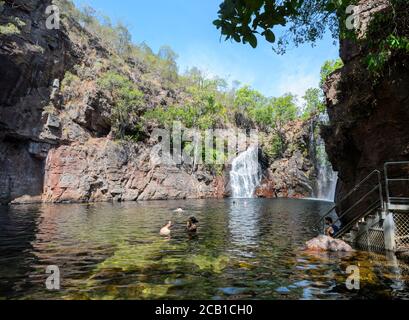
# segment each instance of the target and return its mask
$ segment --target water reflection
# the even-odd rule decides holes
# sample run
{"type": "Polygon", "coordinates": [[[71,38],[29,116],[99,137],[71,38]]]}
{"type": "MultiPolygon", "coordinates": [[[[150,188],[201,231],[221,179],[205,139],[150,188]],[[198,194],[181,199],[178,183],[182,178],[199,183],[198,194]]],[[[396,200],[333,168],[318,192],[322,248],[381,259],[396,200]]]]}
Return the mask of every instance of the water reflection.
{"type": "Polygon", "coordinates": [[[257,246],[259,237],[259,216],[260,212],[259,208],[260,202],[253,199],[237,199],[235,200],[231,200],[229,216],[229,228],[231,240],[237,247],[237,253],[245,257],[252,257],[254,248],[257,246]]]}
{"type": "Polygon", "coordinates": [[[17,299],[345,299],[368,298],[408,298],[409,271],[407,266],[395,258],[373,253],[358,252],[350,254],[313,254],[301,250],[304,242],[314,236],[311,230],[320,212],[324,211],[332,204],[313,201],[240,199],[214,201],[200,200],[115,204],[18,206],[10,208],[0,207],[0,298],[17,299]],[[60,266],[62,276],[60,292],[47,291],[44,284],[46,277],[45,270],[48,265],[60,266]],[[350,265],[359,265],[362,277],[361,290],[354,292],[346,289],[346,268],[350,265]],[[200,222],[198,235],[192,238],[184,229],[186,221],[191,216],[196,216],[200,222]],[[170,240],[163,239],[158,234],[161,226],[171,219],[176,226],[170,240]],[[176,207],[183,207],[186,211],[182,213],[172,212],[176,207]]]}

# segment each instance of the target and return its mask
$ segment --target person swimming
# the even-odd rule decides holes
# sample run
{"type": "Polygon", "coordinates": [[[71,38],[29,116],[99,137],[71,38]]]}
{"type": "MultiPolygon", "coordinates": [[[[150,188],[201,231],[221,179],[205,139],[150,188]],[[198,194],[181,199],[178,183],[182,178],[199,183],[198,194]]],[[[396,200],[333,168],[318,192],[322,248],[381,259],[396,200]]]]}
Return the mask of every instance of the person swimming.
{"type": "Polygon", "coordinates": [[[186,230],[189,232],[193,232],[193,233],[197,232],[198,226],[196,225],[200,222],[194,217],[190,217],[187,222],[186,230]]]}
{"type": "Polygon", "coordinates": [[[169,237],[171,233],[171,229],[173,225],[172,222],[173,221],[169,221],[165,226],[164,225],[160,231],[160,235],[163,236],[169,237]]]}

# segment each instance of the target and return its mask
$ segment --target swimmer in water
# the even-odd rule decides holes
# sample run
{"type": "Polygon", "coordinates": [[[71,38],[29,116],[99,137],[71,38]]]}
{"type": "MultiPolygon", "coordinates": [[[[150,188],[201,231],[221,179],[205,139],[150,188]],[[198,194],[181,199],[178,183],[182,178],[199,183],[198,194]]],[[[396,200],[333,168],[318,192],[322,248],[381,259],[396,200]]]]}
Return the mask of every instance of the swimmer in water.
{"type": "Polygon", "coordinates": [[[194,217],[190,217],[187,222],[186,230],[189,232],[196,233],[198,228],[198,225],[196,225],[200,222],[194,217]]]}

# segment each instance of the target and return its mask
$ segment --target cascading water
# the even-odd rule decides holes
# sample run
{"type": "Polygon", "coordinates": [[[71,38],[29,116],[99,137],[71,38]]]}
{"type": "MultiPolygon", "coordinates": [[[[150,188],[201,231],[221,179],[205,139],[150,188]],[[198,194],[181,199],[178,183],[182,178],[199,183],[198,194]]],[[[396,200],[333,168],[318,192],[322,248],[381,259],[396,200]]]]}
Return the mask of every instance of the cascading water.
{"type": "Polygon", "coordinates": [[[253,198],[256,188],[260,184],[262,177],[261,167],[258,161],[258,147],[254,146],[250,146],[248,150],[242,153],[236,158],[232,161],[232,169],[230,173],[230,183],[232,191],[232,198],[253,198]]]}
{"type": "Polygon", "coordinates": [[[331,164],[328,159],[325,148],[325,144],[320,134],[316,132],[315,128],[317,124],[322,124],[328,121],[328,116],[325,114],[317,118],[312,120],[311,125],[310,149],[311,156],[314,162],[317,173],[317,179],[313,197],[319,199],[329,201],[334,201],[335,197],[336,187],[338,179],[338,176],[336,172],[334,172],[331,164]]]}

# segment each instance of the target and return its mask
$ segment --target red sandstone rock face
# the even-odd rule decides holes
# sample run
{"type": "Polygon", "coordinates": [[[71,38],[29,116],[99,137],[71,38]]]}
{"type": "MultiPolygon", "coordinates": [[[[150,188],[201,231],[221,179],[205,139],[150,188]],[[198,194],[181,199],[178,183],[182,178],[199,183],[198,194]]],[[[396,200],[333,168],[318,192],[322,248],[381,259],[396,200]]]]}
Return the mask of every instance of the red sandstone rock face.
{"type": "MultiPolygon", "coordinates": [[[[150,157],[151,145],[125,142],[119,143],[110,140],[112,106],[108,95],[97,88],[96,83],[100,75],[99,64],[107,69],[113,68],[108,51],[90,34],[74,21],[63,19],[60,30],[46,30],[44,23],[46,18],[45,8],[52,0],[7,0],[0,14],[0,24],[5,25],[17,17],[27,24],[18,35],[0,35],[0,203],[23,203],[43,201],[52,202],[72,201],[76,202],[122,200],[182,199],[187,198],[222,198],[228,196],[228,172],[222,178],[200,166],[194,173],[190,167],[158,166],[150,157]],[[62,84],[67,71],[76,73],[79,83],[67,91],[62,84]]],[[[273,183],[273,188],[261,186],[259,195],[269,197],[273,194],[285,197],[308,196],[312,171],[306,155],[295,152],[300,149],[305,150],[307,142],[302,122],[295,122],[287,129],[288,139],[292,145],[282,159],[269,164],[265,177],[266,181],[273,183]]],[[[160,77],[148,80],[144,78],[144,67],[137,64],[126,68],[125,75],[136,83],[145,95],[147,108],[170,105],[183,100],[183,93],[175,92],[162,84],[160,77]]],[[[238,119],[238,125],[252,125],[244,120],[238,119]]]]}
{"type": "MultiPolygon", "coordinates": [[[[156,166],[149,157],[150,147],[125,142],[120,144],[109,140],[111,125],[110,121],[112,107],[106,93],[97,91],[96,82],[99,76],[96,66],[100,64],[109,65],[110,58],[108,53],[95,38],[74,21],[64,19],[61,23],[61,30],[46,30],[45,25],[45,8],[52,0],[14,0],[5,2],[0,11],[0,24],[5,25],[17,17],[27,24],[18,35],[0,35],[0,203],[24,203],[44,200],[53,202],[70,201],[142,200],[161,199],[199,198],[224,195],[224,185],[203,169],[192,174],[184,168],[156,166]],[[61,85],[67,71],[72,72],[74,68],[82,74],[79,85],[71,91],[65,92],[61,85]]],[[[171,104],[181,97],[163,87],[160,78],[142,81],[144,68],[137,65],[129,68],[127,76],[139,85],[146,98],[146,108],[171,104]]]]}
{"type": "Polygon", "coordinates": [[[275,198],[279,197],[286,198],[302,198],[311,197],[313,193],[313,187],[316,177],[316,173],[314,165],[311,160],[309,155],[310,139],[310,123],[297,120],[288,124],[286,128],[286,139],[288,143],[287,150],[281,159],[273,160],[264,173],[264,177],[261,184],[256,190],[256,196],[260,198],[275,198]]]}
{"type": "Polygon", "coordinates": [[[107,201],[112,200],[123,201],[179,199],[224,197],[224,181],[221,177],[211,181],[204,181],[195,174],[188,174],[185,170],[172,166],[164,166],[155,164],[150,156],[150,149],[144,146],[127,143],[118,143],[105,138],[100,139],[92,139],[84,144],[75,143],[69,146],[62,146],[50,151],[46,162],[43,200],[47,202],[70,202],[107,201]]]}
{"type": "Polygon", "coordinates": [[[334,239],[330,237],[322,235],[321,235],[307,242],[306,243],[306,250],[314,251],[318,251],[341,252],[350,252],[354,251],[350,245],[343,241],[338,239],[334,239]]]}

